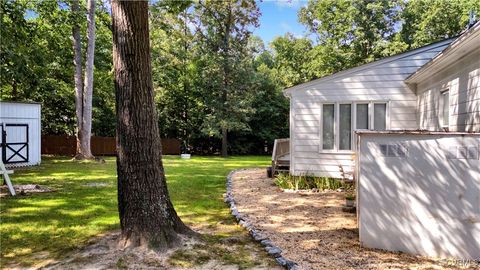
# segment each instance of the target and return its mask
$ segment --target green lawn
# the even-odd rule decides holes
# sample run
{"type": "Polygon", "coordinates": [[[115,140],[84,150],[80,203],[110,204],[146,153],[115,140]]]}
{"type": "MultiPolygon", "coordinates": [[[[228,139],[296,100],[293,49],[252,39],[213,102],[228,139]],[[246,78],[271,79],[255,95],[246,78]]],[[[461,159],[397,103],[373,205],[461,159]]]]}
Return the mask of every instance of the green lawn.
{"type": "MultiPolygon", "coordinates": [[[[47,186],[56,190],[56,192],[13,197],[2,197],[0,203],[0,240],[1,250],[0,267],[12,262],[27,266],[34,264],[40,254],[44,254],[42,258],[57,258],[72,250],[88,243],[89,239],[104,232],[119,228],[117,202],[115,158],[106,158],[106,163],[86,162],[75,162],[66,157],[44,157],[41,166],[26,169],[16,170],[12,178],[14,184],[23,184],[32,183],[47,186]],[[108,183],[108,186],[88,186],[84,184],[94,182],[108,183]]],[[[225,158],[211,157],[195,157],[189,160],[183,160],[177,157],[165,156],[164,162],[170,194],[176,209],[183,220],[188,224],[210,229],[219,236],[215,226],[228,224],[238,230],[222,197],[225,190],[225,178],[228,172],[236,168],[268,166],[270,158],[263,156],[249,156],[225,158]]]]}

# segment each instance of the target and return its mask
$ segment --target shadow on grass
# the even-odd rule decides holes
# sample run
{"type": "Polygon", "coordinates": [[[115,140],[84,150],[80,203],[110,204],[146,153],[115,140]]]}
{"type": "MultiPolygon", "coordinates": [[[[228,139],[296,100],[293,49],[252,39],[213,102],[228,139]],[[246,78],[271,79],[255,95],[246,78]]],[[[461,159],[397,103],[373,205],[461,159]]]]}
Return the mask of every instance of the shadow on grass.
{"type": "MultiPolygon", "coordinates": [[[[55,192],[13,197],[5,197],[0,200],[0,234],[1,246],[0,269],[7,263],[29,266],[37,262],[36,253],[47,252],[46,258],[59,258],[68,251],[85,245],[94,236],[119,227],[117,204],[116,175],[115,157],[107,157],[105,163],[72,161],[70,157],[44,157],[40,166],[18,169],[12,177],[14,184],[35,184],[44,185],[56,190],[55,192]],[[108,186],[89,187],[84,184],[101,181],[108,186]]],[[[189,225],[212,228],[213,232],[219,226],[236,226],[221,195],[225,192],[225,176],[234,168],[266,166],[269,162],[268,157],[235,157],[231,158],[205,157],[195,157],[189,160],[183,160],[177,157],[165,156],[164,163],[170,196],[179,215],[189,225]]],[[[227,231],[235,232],[239,230],[232,229],[227,231]]]]}

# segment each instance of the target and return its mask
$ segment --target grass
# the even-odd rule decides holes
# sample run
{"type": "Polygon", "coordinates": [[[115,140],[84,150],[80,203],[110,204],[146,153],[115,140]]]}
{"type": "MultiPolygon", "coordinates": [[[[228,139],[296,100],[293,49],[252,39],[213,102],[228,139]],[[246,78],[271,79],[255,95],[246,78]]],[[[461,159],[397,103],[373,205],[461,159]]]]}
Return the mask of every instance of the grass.
{"type": "MultiPolygon", "coordinates": [[[[39,258],[39,254],[44,254],[42,258],[59,258],[67,252],[85,245],[95,236],[120,227],[117,209],[116,171],[115,157],[106,158],[106,163],[88,162],[76,162],[66,157],[44,157],[41,166],[16,170],[12,178],[14,184],[28,184],[32,183],[47,186],[56,190],[56,192],[13,197],[3,197],[0,201],[0,245],[1,249],[0,268],[4,266],[6,262],[19,264],[23,266],[32,266],[39,258]],[[107,186],[89,186],[85,184],[98,182],[107,183],[107,186]]],[[[179,215],[187,224],[209,228],[220,238],[242,233],[241,228],[236,225],[223,201],[222,195],[225,191],[225,178],[229,171],[237,168],[267,166],[269,162],[269,157],[249,156],[225,158],[213,157],[194,157],[189,160],[183,160],[177,157],[165,156],[164,163],[170,194],[174,205],[179,215]],[[217,230],[219,226],[231,226],[226,230],[217,230]]]]}

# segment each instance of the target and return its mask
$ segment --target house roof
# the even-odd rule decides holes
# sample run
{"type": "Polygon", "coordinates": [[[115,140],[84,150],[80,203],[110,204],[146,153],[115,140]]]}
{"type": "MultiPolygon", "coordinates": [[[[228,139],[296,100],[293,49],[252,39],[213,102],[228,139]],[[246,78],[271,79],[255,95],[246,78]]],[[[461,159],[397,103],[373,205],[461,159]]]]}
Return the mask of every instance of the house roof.
{"type": "Polygon", "coordinates": [[[480,48],[480,20],[471,27],[465,31],[455,40],[447,47],[440,53],[438,54],[414,73],[409,76],[405,81],[406,83],[411,84],[417,83],[423,80],[431,75],[435,71],[444,68],[448,66],[453,62],[457,60],[471,52],[480,48]]]}
{"type": "Polygon", "coordinates": [[[365,64],[329,75],[324,77],[300,84],[287,88],[283,90],[284,95],[289,95],[293,91],[299,90],[306,89],[311,86],[316,84],[326,82],[351,74],[380,65],[395,61],[404,58],[408,57],[415,54],[430,50],[433,48],[443,46],[450,43],[458,37],[454,37],[452,38],[443,40],[426,45],[412,50],[387,57],[365,64]]]}

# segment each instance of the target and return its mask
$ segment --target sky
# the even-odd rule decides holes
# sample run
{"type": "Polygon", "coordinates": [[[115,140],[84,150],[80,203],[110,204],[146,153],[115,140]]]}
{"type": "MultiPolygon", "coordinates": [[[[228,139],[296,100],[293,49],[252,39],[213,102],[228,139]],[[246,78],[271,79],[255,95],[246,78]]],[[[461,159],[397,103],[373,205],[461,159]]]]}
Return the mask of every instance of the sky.
{"type": "Polygon", "coordinates": [[[267,0],[259,1],[258,0],[258,5],[262,14],[260,18],[260,27],[255,30],[254,34],[262,38],[266,45],[276,37],[281,36],[289,32],[298,37],[304,36],[307,32],[306,27],[299,23],[297,18],[297,14],[301,7],[307,4],[307,0],[267,0]]]}
{"type": "MultiPolygon", "coordinates": [[[[301,37],[308,33],[306,27],[299,23],[297,18],[297,14],[301,7],[307,4],[309,0],[256,0],[261,12],[260,23],[260,27],[254,30],[253,34],[262,38],[266,46],[277,36],[282,36],[288,32],[292,34],[296,37],[301,37]]],[[[27,10],[26,17],[29,18],[37,16],[31,10],[27,10]]],[[[109,5],[109,1],[103,1],[108,7],[109,5]]]]}

